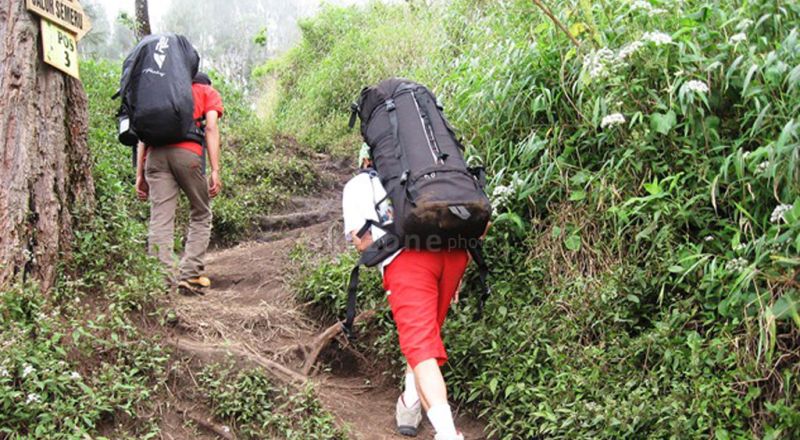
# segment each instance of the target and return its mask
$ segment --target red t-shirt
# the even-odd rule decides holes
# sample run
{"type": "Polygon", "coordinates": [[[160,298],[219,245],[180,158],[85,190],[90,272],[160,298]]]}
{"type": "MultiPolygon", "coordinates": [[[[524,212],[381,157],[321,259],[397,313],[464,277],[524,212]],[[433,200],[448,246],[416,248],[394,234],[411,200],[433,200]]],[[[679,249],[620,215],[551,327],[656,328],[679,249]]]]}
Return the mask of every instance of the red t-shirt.
{"type": "MultiPolygon", "coordinates": [[[[210,111],[217,111],[221,119],[224,109],[220,94],[212,87],[204,84],[194,83],[192,87],[195,108],[193,116],[195,120],[202,118],[210,111]]],[[[185,141],[169,147],[182,148],[190,151],[202,157],[203,152],[202,145],[192,141],[185,141]]]]}

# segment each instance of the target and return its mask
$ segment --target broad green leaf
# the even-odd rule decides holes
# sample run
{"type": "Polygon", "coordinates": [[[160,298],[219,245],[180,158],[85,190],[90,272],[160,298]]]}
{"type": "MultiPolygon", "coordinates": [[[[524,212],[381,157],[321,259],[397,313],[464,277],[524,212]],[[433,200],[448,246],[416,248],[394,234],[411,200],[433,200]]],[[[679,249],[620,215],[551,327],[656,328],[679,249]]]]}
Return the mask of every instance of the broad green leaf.
{"type": "Polygon", "coordinates": [[[570,194],[569,199],[571,201],[581,201],[585,199],[586,195],[585,191],[579,190],[575,190],[570,194]]]}
{"type": "Polygon", "coordinates": [[[574,24],[570,26],[569,30],[572,35],[576,37],[580,36],[581,34],[587,30],[587,27],[585,23],[580,22],[578,23],[574,23],[574,24]]]}
{"type": "Polygon", "coordinates": [[[644,184],[644,187],[647,192],[651,195],[658,195],[662,193],[663,191],[657,179],[656,181],[649,183],[644,184]]]}
{"type": "Polygon", "coordinates": [[[651,114],[650,119],[650,123],[651,129],[663,135],[668,135],[675,126],[677,122],[676,114],[673,110],[669,110],[666,114],[659,113],[655,113],[651,114]]]}
{"type": "Polygon", "coordinates": [[[581,246],[581,237],[577,234],[573,234],[568,237],[565,241],[565,245],[569,251],[576,251],[580,250],[581,246]]]}
{"type": "Polygon", "coordinates": [[[788,293],[780,297],[773,305],[771,309],[777,319],[794,319],[797,314],[798,316],[798,302],[788,293]]]}

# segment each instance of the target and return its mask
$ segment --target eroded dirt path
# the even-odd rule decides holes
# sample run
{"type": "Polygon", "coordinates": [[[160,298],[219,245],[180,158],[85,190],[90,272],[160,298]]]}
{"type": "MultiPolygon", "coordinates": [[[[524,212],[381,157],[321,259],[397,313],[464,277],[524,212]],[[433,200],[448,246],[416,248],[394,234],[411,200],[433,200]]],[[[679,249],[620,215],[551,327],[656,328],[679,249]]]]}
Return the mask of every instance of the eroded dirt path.
{"type": "MultiPolygon", "coordinates": [[[[264,232],[260,239],[231,248],[212,252],[207,259],[207,270],[214,286],[203,296],[189,297],[171,294],[168,304],[178,318],[167,341],[197,369],[207,363],[224,360],[226,352],[238,361],[266,369],[273,376],[290,384],[302,381],[302,358],[295,347],[306,344],[334,322],[317,322],[308,315],[291,290],[289,279],[296,267],[290,255],[296,246],[306,246],[322,258],[331,258],[344,250],[341,230],[339,198],[344,172],[340,172],[331,187],[318,198],[297,199],[291,209],[284,214],[262,219],[264,232]]],[[[341,425],[347,427],[353,439],[375,440],[407,438],[395,434],[394,407],[400,389],[382,370],[381,363],[371,361],[353,348],[344,348],[335,339],[326,350],[327,356],[320,359],[318,368],[307,377],[324,407],[333,413],[341,425]],[[338,358],[335,366],[328,365],[331,355],[338,358]]],[[[179,423],[187,415],[173,410],[162,415],[168,435],[163,438],[219,438],[209,429],[188,430],[179,423]]],[[[468,440],[483,439],[482,423],[459,415],[457,424],[468,440]]],[[[433,439],[433,432],[426,419],[418,439],[433,439]]],[[[208,419],[208,411],[196,402],[183,402],[183,406],[190,405],[208,419]]]]}

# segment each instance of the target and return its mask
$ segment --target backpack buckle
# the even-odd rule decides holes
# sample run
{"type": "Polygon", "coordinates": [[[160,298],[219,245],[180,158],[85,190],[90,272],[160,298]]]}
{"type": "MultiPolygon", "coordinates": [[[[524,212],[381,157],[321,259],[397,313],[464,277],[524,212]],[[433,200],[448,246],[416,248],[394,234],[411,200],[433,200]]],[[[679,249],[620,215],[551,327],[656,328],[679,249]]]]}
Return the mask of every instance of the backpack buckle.
{"type": "Polygon", "coordinates": [[[348,326],[346,322],[342,322],[340,323],[341,327],[341,330],[344,335],[349,342],[355,342],[357,338],[356,337],[355,333],[352,328],[353,327],[348,326]]]}
{"type": "Polygon", "coordinates": [[[349,127],[351,130],[355,127],[356,118],[360,110],[360,106],[356,103],[355,102],[350,105],[351,113],[349,123],[349,127]]]}
{"type": "Polygon", "coordinates": [[[387,111],[389,111],[390,112],[395,110],[396,109],[396,105],[393,99],[389,99],[385,101],[387,111]]]}

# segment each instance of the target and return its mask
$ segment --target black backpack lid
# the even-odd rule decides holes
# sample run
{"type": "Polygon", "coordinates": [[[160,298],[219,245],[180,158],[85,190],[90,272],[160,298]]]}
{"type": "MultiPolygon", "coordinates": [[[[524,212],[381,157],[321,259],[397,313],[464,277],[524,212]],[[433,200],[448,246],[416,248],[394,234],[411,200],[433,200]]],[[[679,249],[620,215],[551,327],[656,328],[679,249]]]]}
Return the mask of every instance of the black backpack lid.
{"type": "Polygon", "coordinates": [[[196,50],[186,37],[180,34],[168,33],[152,34],[144,37],[128,55],[123,63],[122,72],[120,79],[120,88],[115,94],[113,98],[120,97],[125,98],[131,81],[134,76],[133,73],[139,70],[137,66],[142,60],[141,52],[150,46],[158,43],[162,37],[168,37],[171,41],[175,41],[181,46],[181,50],[186,54],[191,54],[190,58],[192,63],[191,70],[191,76],[193,77],[199,72],[199,56],[196,50]]]}
{"type": "Polygon", "coordinates": [[[371,116],[375,108],[381,105],[385,105],[386,100],[390,99],[394,94],[397,89],[401,86],[412,82],[406,79],[400,78],[390,78],[372,87],[368,87],[362,90],[359,102],[359,115],[362,122],[362,126],[368,123],[371,116]]]}

